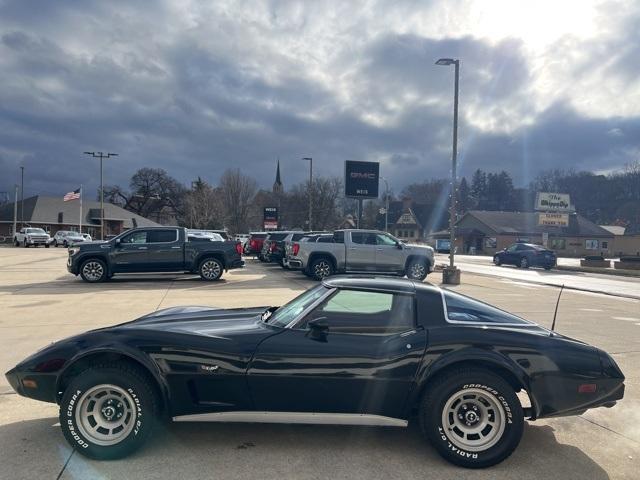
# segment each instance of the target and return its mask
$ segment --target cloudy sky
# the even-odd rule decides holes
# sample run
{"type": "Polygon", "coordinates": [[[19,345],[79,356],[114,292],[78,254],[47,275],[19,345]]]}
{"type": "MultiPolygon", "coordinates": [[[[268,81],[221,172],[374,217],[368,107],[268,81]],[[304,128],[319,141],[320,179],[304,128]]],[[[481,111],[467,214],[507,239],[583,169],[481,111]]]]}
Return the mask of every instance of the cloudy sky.
{"type": "Polygon", "coordinates": [[[239,167],[265,187],[272,185],[276,159],[280,157],[285,186],[304,180],[308,166],[299,158],[312,155],[317,174],[341,175],[344,159],[381,161],[381,169],[396,191],[409,182],[449,175],[454,68],[433,65],[439,57],[460,57],[460,161],[463,175],[477,168],[509,170],[520,185],[541,170],[556,167],[609,172],[640,156],[640,1],[537,0],[519,1],[280,1],[66,1],[0,0],[0,191],[12,191],[21,165],[25,165],[25,194],[61,194],[82,184],[94,192],[99,182],[98,162],[82,155],[85,150],[113,151],[121,155],[106,165],[106,183],[125,184],[139,166],[162,167],[185,184],[198,175],[214,183],[226,168],[239,167]]]}

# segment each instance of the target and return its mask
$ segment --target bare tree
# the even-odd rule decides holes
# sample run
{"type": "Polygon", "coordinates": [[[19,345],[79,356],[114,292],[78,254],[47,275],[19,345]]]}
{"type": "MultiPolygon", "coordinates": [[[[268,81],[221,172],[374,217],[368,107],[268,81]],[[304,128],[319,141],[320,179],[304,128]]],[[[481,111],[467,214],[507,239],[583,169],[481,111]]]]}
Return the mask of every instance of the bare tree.
{"type": "Polygon", "coordinates": [[[201,229],[219,229],[223,227],[224,221],[224,212],[222,202],[222,192],[220,188],[214,188],[199,177],[193,184],[193,188],[186,193],[184,203],[184,215],[180,223],[190,228],[201,229]]]}
{"type": "Polygon", "coordinates": [[[240,169],[228,169],[223,174],[220,180],[220,187],[222,195],[222,202],[226,215],[226,225],[232,233],[239,233],[248,231],[249,227],[249,219],[252,202],[257,190],[257,184],[254,179],[241,173],[240,169]]]}

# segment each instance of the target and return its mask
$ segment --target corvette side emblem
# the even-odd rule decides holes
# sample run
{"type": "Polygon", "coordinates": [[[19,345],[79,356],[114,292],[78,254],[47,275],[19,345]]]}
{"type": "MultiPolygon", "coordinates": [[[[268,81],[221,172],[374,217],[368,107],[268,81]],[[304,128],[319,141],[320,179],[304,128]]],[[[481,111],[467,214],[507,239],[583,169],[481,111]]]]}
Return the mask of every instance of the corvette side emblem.
{"type": "Polygon", "coordinates": [[[215,365],[200,365],[201,369],[209,372],[213,372],[219,369],[219,366],[215,365]]]}

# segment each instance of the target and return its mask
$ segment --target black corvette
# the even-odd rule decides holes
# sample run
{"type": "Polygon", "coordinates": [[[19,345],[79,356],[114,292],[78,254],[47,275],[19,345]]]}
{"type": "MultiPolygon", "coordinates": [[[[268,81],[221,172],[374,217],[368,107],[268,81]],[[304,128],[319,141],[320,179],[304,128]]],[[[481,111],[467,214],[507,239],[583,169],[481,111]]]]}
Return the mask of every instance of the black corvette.
{"type": "Polygon", "coordinates": [[[454,292],[403,279],[335,277],[303,293],[285,306],[226,310],[204,307],[180,307],[159,311],[121,325],[95,330],[57,342],[30,356],[5,375],[16,392],[30,398],[60,404],[60,424],[69,443],[87,457],[109,459],[125,456],[141,445],[157,421],[237,421],[403,426],[416,417],[426,436],[443,457],[464,467],[486,467],[502,461],[516,448],[522,435],[524,420],[578,414],[595,407],[611,407],[624,396],[624,376],[612,358],[599,349],[558,334],[486,304],[454,292]],[[521,402],[516,393],[525,391],[530,400],[521,402]]]}

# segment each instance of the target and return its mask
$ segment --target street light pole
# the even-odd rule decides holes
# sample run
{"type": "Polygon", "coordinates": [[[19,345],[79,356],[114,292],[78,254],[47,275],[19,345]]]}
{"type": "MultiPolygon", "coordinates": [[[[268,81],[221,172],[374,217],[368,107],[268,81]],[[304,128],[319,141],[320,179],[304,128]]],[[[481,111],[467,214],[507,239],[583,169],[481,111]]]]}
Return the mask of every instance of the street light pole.
{"type": "Polygon", "coordinates": [[[459,76],[459,59],[442,58],[436,61],[436,65],[445,66],[454,65],[455,70],[454,89],[453,135],[452,160],[451,194],[449,227],[450,231],[450,236],[449,273],[445,272],[450,282],[446,281],[443,283],[459,283],[459,274],[454,264],[455,237],[456,203],[457,165],[457,139],[458,117],[459,76]]]}
{"type": "Polygon", "coordinates": [[[312,164],[313,166],[313,161],[311,157],[304,157],[303,160],[310,162],[309,179],[309,203],[308,224],[308,228],[310,232],[312,229],[312,206],[313,184],[313,171],[312,164]]]}
{"type": "Polygon", "coordinates": [[[101,217],[101,240],[104,240],[104,198],[103,189],[104,185],[103,180],[103,159],[113,157],[119,155],[117,153],[113,153],[93,152],[89,152],[85,151],[84,154],[90,155],[95,158],[100,158],[100,195],[101,217]]]}
{"type": "Polygon", "coordinates": [[[380,176],[380,180],[381,178],[385,183],[385,189],[386,187],[385,194],[385,232],[389,233],[388,232],[388,223],[389,201],[389,186],[387,181],[385,177],[380,176]]]}
{"type": "Polygon", "coordinates": [[[20,166],[21,172],[21,191],[20,212],[20,222],[21,228],[24,228],[24,166],[20,166]]]}

